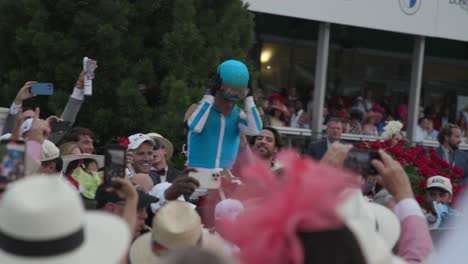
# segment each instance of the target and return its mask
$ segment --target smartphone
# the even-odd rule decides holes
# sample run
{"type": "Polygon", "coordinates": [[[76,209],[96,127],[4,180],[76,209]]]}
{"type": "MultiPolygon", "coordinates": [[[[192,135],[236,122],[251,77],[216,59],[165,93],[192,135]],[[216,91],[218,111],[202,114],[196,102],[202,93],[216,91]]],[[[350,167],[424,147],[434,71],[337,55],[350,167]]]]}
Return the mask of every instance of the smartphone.
{"type": "Polygon", "coordinates": [[[105,150],[105,160],[104,177],[104,181],[109,184],[112,183],[112,178],[115,177],[124,178],[126,175],[126,148],[120,145],[109,145],[105,150]]]}
{"type": "Polygon", "coordinates": [[[26,147],[24,142],[22,141],[4,140],[6,141],[0,141],[0,183],[5,183],[15,181],[24,177],[25,175],[26,164],[25,163],[25,153],[26,147]]]}
{"type": "Polygon", "coordinates": [[[198,180],[200,184],[199,188],[210,189],[219,189],[221,185],[221,173],[205,172],[191,172],[190,171],[189,176],[194,178],[198,180]]]}
{"type": "Polygon", "coordinates": [[[345,159],[344,166],[349,169],[365,177],[371,175],[377,175],[378,173],[375,168],[370,162],[375,159],[381,160],[380,156],[377,151],[364,149],[352,148],[348,154],[347,158],[345,159]]]}
{"type": "Polygon", "coordinates": [[[44,95],[48,96],[53,95],[54,91],[54,85],[51,83],[36,83],[32,85],[30,89],[30,93],[37,95],[44,95]]]}
{"type": "Polygon", "coordinates": [[[66,133],[71,127],[71,122],[67,121],[63,121],[61,122],[57,121],[53,121],[50,125],[51,131],[51,133],[66,133]]]}

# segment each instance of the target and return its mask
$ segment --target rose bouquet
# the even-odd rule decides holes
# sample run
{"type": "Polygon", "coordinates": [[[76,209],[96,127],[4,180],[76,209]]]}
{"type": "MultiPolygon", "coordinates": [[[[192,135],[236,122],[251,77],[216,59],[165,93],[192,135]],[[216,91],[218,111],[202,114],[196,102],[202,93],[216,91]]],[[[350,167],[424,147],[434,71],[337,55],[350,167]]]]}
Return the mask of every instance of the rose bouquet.
{"type": "Polygon", "coordinates": [[[377,149],[383,149],[402,165],[410,180],[416,199],[422,207],[425,205],[423,196],[426,185],[427,178],[438,175],[449,178],[451,180],[453,187],[453,202],[455,202],[457,196],[461,191],[463,187],[463,171],[457,166],[451,166],[443,159],[437,155],[435,149],[431,147],[426,149],[422,146],[410,146],[404,139],[396,143],[390,139],[385,141],[378,141],[372,142],[366,141],[356,144],[358,148],[379,150],[377,149]]]}

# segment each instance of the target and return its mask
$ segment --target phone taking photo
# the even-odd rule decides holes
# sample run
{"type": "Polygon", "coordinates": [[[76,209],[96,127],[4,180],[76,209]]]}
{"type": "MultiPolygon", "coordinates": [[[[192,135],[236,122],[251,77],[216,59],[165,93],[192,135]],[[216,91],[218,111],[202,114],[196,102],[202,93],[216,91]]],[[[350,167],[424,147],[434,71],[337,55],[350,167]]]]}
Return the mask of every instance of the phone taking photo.
{"type": "Polygon", "coordinates": [[[220,172],[216,173],[212,172],[191,172],[190,171],[189,176],[194,178],[198,180],[200,184],[199,188],[208,189],[219,189],[221,185],[221,174],[220,172]]]}
{"type": "Polygon", "coordinates": [[[67,121],[54,121],[50,123],[51,133],[63,133],[63,134],[67,132],[71,127],[71,122],[67,121]]]}
{"type": "Polygon", "coordinates": [[[36,95],[42,95],[49,96],[53,95],[54,91],[54,85],[51,83],[35,83],[34,85],[33,83],[30,89],[30,93],[36,95]]]}
{"type": "Polygon", "coordinates": [[[26,164],[25,163],[25,153],[26,147],[24,142],[22,141],[4,140],[6,141],[0,141],[0,183],[5,183],[15,181],[24,177],[25,175],[26,164]]]}
{"type": "Polygon", "coordinates": [[[365,177],[371,175],[377,175],[378,173],[375,168],[370,162],[375,159],[377,160],[381,160],[380,156],[377,151],[364,149],[353,148],[349,152],[347,157],[344,162],[344,166],[349,169],[365,177]]]}
{"type": "Polygon", "coordinates": [[[105,151],[105,160],[104,177],[104,181],[109,184],[112,183],[112,178],[116,177],[121,178],[125,178],[126,160],[126,148],[120,145],[109,145],[105,151]]]}

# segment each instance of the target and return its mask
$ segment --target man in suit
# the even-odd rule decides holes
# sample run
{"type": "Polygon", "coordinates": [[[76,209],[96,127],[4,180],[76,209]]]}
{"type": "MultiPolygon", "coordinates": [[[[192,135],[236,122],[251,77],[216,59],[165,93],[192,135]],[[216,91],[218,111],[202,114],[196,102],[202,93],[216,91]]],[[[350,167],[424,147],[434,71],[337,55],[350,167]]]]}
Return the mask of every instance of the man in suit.
{"type": "Polygon", "coordinates": [[[443,126],[437,137],[440,145],[436,150],[437,155],[446,161],[452,166],[456,165],[458,167],[462,169],[465,181],[467,181],[468,177],[468,155],[466,152],[459,150],[459,144],[461,143],[462,139],[461,129],[457,126],[452,124],[447,124],[443,126]]]}
{"type": "Polygon", "coordinates": [[[167,160],[168,162],[172,156],[173,152],[173,146],[171,142],[159,134],[155,133],[149,133],[148,136],[155,142],[155,146],[153,150],[153,158],[152,167],[149,174],[155,185],[160,183],[167,182],[172,183],[181,172],[178,170],[173,168],[169,168],[167,164],[167,160]]]}
{"type": "Polygon", "coordinates": [[[320,160],[331,145],[335,142],[340,140],[343,130],[343,125],[341,120],[336,118],[332,118],[327,122],[327,126],[326,133],[327,134],[326,138],[316,142],[312,143],[309,147],[307,154],[312,158],[316,160],[320,160]]]}

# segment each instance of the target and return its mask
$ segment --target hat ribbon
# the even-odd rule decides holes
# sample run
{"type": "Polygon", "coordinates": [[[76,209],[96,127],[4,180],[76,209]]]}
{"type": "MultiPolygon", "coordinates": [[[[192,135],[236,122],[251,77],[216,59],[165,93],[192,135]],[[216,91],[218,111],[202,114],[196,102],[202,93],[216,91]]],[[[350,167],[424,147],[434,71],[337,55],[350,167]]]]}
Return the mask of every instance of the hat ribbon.
{"type": "Polygon", "coordinates": [[[71,234],[59,238],[48,240],[43,240],[29,241],[15,238],[8,235],[0,231],[0,249],[6,252],[11,254],[16,255],[27,257],[42,257],[58,255],[64,254],[74,250],[83,244],[84,240],[84,231],[82,227],[79,230],[71,234]]]}

